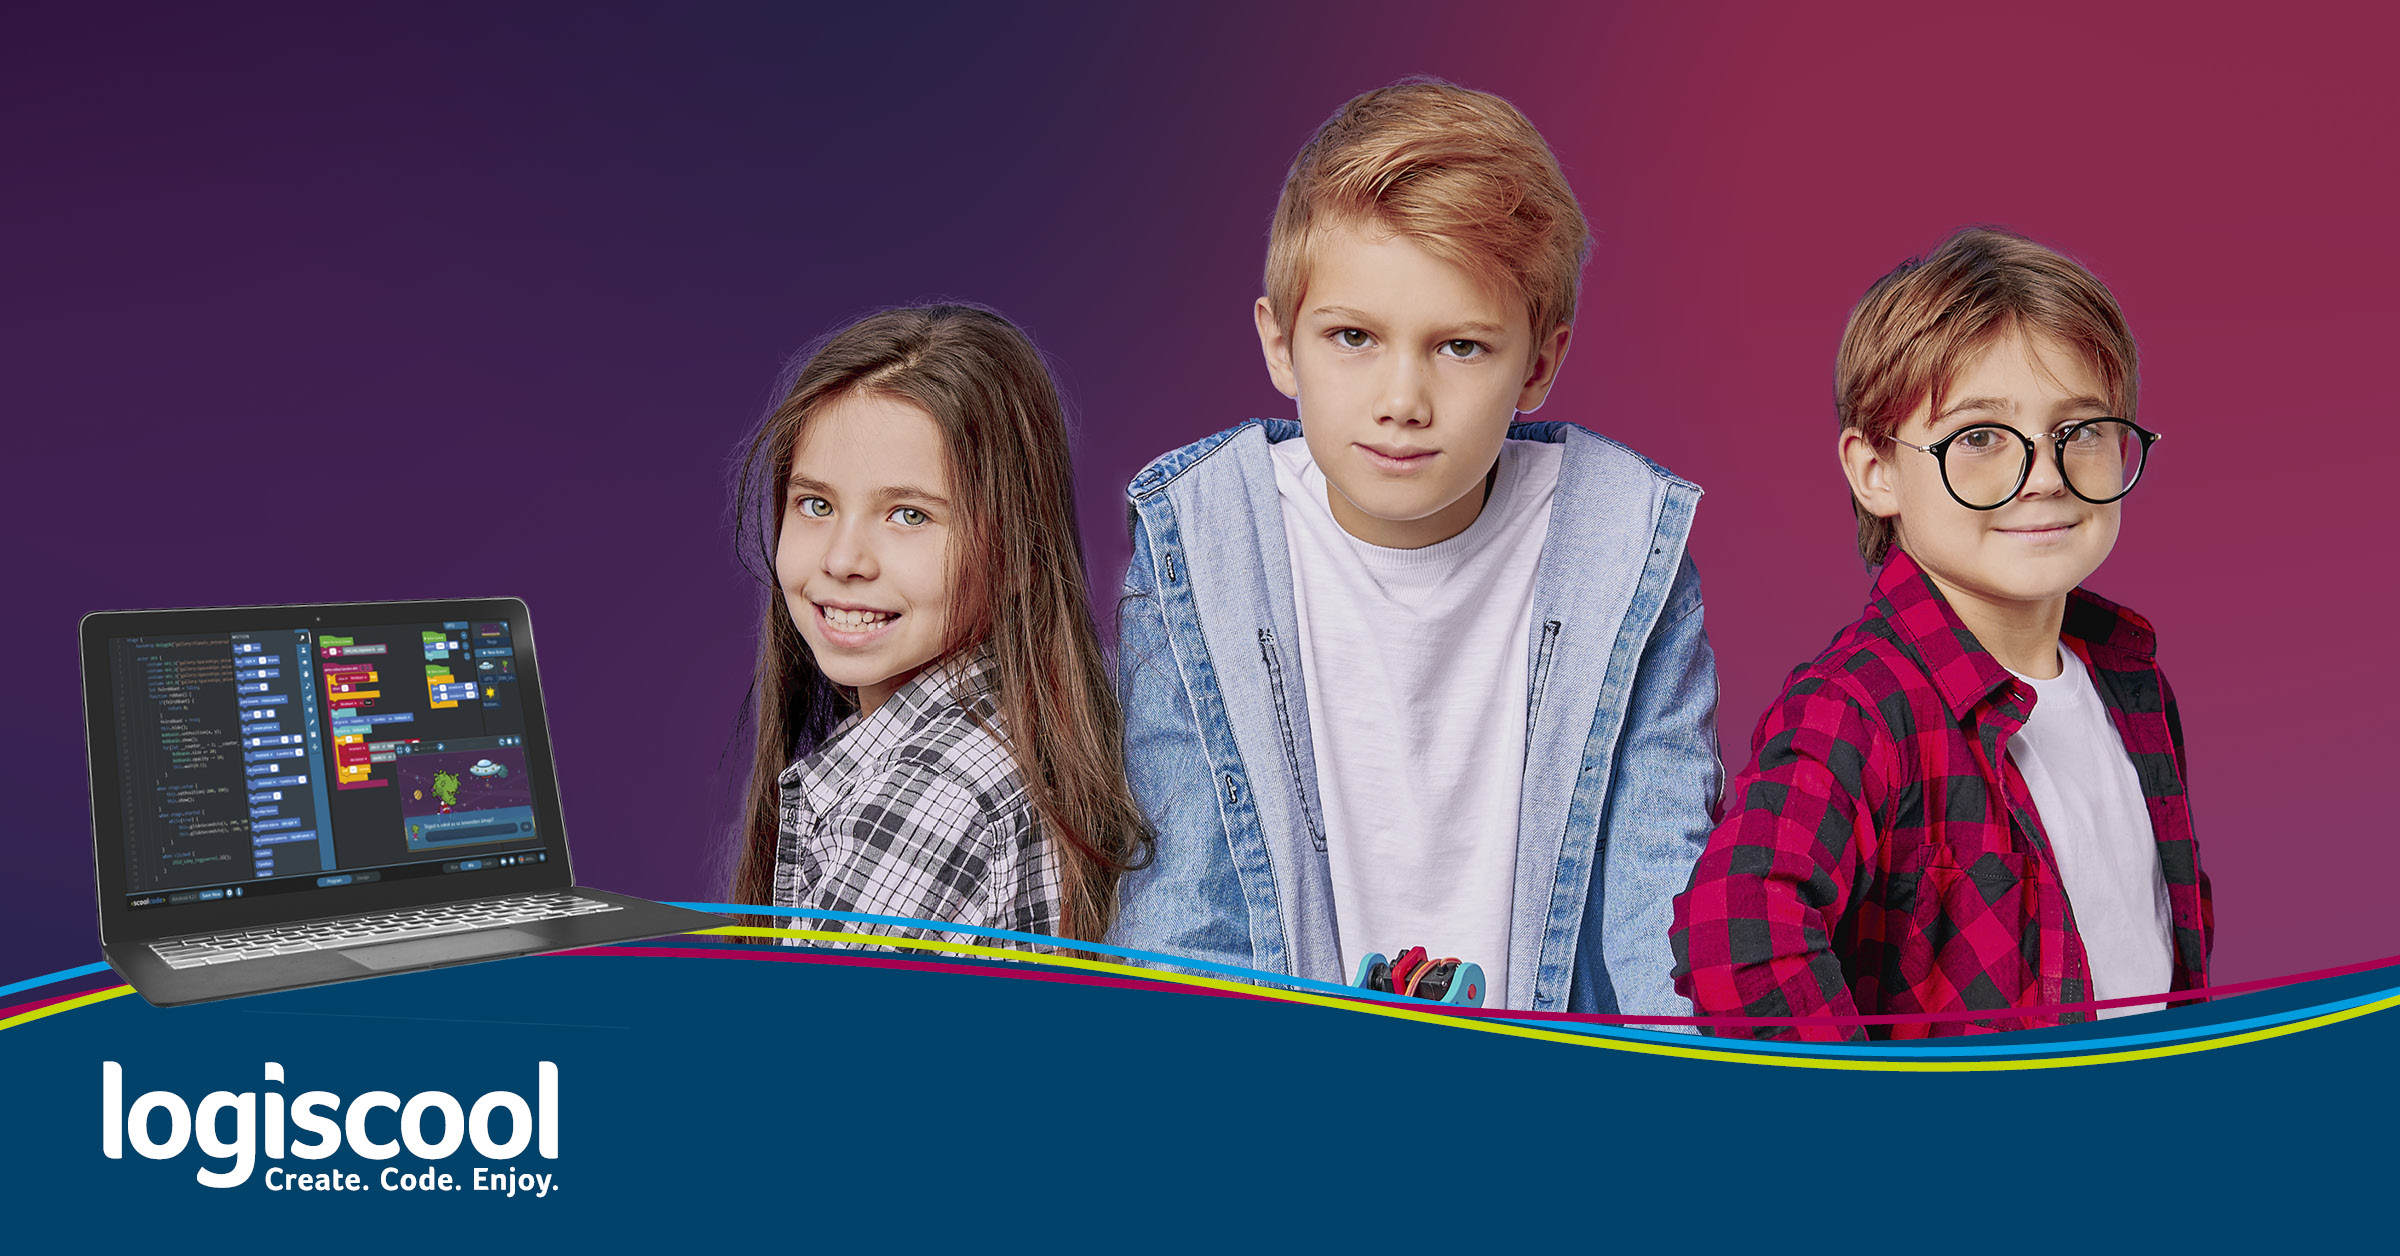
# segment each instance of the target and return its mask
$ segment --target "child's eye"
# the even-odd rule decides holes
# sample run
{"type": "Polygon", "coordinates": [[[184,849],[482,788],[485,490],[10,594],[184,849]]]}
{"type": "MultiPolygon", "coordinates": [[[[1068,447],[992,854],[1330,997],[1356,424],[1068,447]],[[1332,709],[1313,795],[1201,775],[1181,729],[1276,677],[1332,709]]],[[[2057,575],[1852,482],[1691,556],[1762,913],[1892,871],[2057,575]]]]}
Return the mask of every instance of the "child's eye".
{"type": "Polygon", "coordinates": [[[803,496],[794,501],[794,510],[807,517],[816,518],[829,517],[832,513],[832,507],[824,498],[813,496],[803,496]]]}
{"type": "Polygon", "coordinates": [[[1358,349],[1366,347],[1372,343],[1372,337],[1367,333],[1357,328],[1343,328],[1332,333],[1333,340],[1342,347],[1350,349],[1358,349]]]}
{"type": "Polygon", "coordinates": [[[920,509],[905,506],[896,508],[887,516],[890,521],[910,527],[919,527],[930,521],[930,516],[920,509]]]}
{"type": "Polygon", "coordinates": [[[1470,360],[1489,352],[1489,348],[1480,342],[1466,339],[1454,339],[1444,342],[1440,347],[1439,352],[1457,359],[1470,360]]]}

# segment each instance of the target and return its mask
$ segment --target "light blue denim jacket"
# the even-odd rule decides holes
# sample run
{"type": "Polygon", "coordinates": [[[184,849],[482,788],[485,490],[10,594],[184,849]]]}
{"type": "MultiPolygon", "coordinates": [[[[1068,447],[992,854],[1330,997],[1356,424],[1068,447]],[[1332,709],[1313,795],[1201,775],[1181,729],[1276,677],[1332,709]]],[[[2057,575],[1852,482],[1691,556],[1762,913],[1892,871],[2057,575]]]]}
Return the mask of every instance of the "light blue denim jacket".
{"type": "MultiPolygon", "coordinates": [[[[1700,490],[1630,450],[1568,423],[1517,423],[1509,437],[1566,445],[1535,588],[1528,648],[1527,739],[1509,956],[1514,1008],[1688,1016],[1671,984],[1670,907],[1705,844],[1722,776],[1714,729],[1717,684],[1697,574],[1683,550],[1700,490]]],[[[1326,981],[1344,982],[1301,662],[1290,565],[1269,445],[1301,435],[1296,421],[1247,422],[1156,459],[1128,487],[1133,546],[1119,613],[1118,687],[1125,707],[1127,775],[1159,838],[1155,861],[1123,878],[1117,944],[1326,981]]]]}

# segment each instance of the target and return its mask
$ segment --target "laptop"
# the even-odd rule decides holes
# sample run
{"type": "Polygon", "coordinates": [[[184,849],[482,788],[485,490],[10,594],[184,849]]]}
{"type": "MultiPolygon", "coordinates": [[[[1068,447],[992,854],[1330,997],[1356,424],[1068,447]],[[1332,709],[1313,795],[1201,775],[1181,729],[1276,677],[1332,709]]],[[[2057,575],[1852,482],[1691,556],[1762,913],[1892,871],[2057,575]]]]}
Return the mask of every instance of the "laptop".
{"type": "Polygon", "coordinates": [[[81,643],[100,934],[107,963],[152,1005],[168,1006],[715,927],[728,919],[576,885],[558,798],[531,627],[521,600],[488,599],[91,613],[81,622],[81,643]]]}

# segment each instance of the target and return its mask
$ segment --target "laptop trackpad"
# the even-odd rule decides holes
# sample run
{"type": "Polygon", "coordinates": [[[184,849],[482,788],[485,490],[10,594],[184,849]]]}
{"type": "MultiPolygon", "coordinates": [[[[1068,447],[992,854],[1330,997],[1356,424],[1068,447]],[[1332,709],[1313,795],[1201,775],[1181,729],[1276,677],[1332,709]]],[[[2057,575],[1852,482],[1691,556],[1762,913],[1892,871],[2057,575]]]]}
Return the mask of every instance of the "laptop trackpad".
{"type": "Polygon", "coordinates": [[[500,929],[375,945],[340,951],[341,955],[371,969],[382,971],[432,965],[487,956],[538,951],[552,944],[537,935],[514,929],[500,929]]]}

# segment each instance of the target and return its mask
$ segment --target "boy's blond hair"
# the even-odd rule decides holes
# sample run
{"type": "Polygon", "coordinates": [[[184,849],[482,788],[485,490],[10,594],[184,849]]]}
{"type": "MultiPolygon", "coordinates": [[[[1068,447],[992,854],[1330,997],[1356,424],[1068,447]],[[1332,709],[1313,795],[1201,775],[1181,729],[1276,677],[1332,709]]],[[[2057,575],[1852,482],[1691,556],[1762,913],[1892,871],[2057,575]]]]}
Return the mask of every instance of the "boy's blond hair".
{"type": "Polygon", "coordinates": [[[1289,333],[1306,284],[1312,231],[1366,223],[1395,233],[1435,256],[1521,297],[1529,308],[1531,333],[1538,340],[1574,316],[1579,276],[1590,242],[1584,217],[1548,144],[1517,109],[1498,96],[1420,77],[1364,93],[1345,103],[1304,146],[1289,169],[1272,225],[1264,283],[1276,325],[1289,333]]]}
{"type": "MultiPolygon", "coordinates": [[[[1835,391],[1840,427],[1858,429],[1880,454],[1889,451],[1897,429],[1922,402],[1938,415],[1951,383],[1987,349],[2014,333],[2047,338],[2082,358],[2099,382],[2113,417],[2134,421],[2138,383],[2136,347],[2117,302],[2104,284],[2076,261],[2023,237],[1997,228],[1971,227],[1958,230],[1925,258],[1907,260],[1872,286],[1850,314],[1837,357],[1835,391]]],[[[1859,553],[1870,565],[1882,563],[1894,539],[1894,520],[1873,514],[1853,496],[1859,553]]]]}

